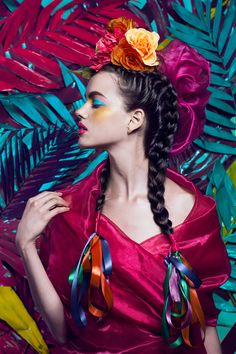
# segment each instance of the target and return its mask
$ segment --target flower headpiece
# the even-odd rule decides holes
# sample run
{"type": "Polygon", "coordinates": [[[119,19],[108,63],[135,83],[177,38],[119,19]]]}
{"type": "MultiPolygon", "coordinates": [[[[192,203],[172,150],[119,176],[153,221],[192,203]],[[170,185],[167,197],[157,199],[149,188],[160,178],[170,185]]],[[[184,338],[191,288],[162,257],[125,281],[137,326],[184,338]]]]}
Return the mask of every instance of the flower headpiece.
{"type": "MultiPolygon", "coordinates": [[[[178,39],[173,39],[164,49],[157,49],[160,36],[155,32],[151,32],[143,28],[138,28],[134,20],[121,17],[109,21],[106,29],[97,29],[103,35],[98,41],[96,45],[95,55],[90,58],[91,65],[87,69],[92,69],[98,71],[105,65],[109,63],[119,66],[123,66],[125,69],[139,71],[153,71],[157,70],[165,74],[178,94],[177,95],[179,118],[179,125],[174,137],[174,142],[169,156],[177,155],[183,151],[197,138],[203,133],[205,118],[205,108],[211,92],[207,90],[210,80],[210,65],[208,61],[194,49],[178,39]]],[[[80,70],[74,72],[86,76],[86,67],[80,70]]],[[[88,71],[87,79],[91,75],[88,71]]]]}
{"type": "Polygon", "coordinates": [[[137,26],[136,22],[131,19],[127,19],[122,16],[109,22],[102,38],[96,43],[96,55],[90,60],[93,64],[89,67],[97,71],[104,65],[111,62],[115,65],[125,67],[123,68],[139,71],[154,71],[156,66],[160,65],[156,52],[160,36],[155,32],[151,32],[143,28],[136,28],[137,26]]]}

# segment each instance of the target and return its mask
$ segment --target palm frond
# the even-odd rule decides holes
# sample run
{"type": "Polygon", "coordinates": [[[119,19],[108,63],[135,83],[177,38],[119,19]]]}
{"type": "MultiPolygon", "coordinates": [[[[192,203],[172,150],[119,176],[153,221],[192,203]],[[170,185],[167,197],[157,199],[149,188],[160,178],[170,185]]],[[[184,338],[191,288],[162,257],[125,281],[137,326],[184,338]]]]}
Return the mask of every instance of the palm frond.
{"type": "MultiPolygon", "coordinates": [[[[102,1],[91,4],[89,10],[82,1],[68,1],[55,0],[48,3],[44,6],[42,0],[34,0],[34,7],[31,0],[25,0],[8,16],[7,16],[0,21],[1,28],[0,35],[0,58],[1,68],[0,73],[3,79],[0,86],[1,91],[11,91],[15,90],[25,92],[40,93],[62,88],[63,84],[61,73],[57,59],[59,59],[68,66],[83,65],[88,66],[90,62],[90,58],[93,54],[95,45],[98,39],[99,33],[104,26],[111,18],[123,15],[137,19],[135,15],[128,10],[121,8],[125,1],[119,0],[115,0],[111,2],[102,1]]],[[[138,22],[144,24],[142,20],[138,19],[138,22]]]]}

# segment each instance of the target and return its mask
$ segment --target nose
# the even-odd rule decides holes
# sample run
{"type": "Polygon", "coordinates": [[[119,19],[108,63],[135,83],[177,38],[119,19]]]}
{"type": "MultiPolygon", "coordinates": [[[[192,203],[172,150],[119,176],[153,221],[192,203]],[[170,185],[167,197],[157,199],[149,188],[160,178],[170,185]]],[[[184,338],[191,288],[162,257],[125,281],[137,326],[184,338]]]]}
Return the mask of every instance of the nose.
{"type": "Polygon", "coordinates": [[[83,118],[84,119],[88,118],[88,112],[87,114],[83,108],[84,106],[80,108],[75,110],[74,113],[79,120],[80,122],[83,118]]]}

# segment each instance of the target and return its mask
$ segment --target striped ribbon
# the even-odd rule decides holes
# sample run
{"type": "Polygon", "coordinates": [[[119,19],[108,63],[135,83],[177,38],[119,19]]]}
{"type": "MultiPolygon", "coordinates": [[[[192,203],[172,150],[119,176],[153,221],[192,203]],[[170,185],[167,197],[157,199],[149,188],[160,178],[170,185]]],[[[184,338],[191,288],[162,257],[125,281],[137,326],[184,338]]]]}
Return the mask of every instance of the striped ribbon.
{"type": "Polygon", "coordinates": [[[107,314],[112,307],[113,299],[111,290],[109,284],[109,276],[112,271],[112,262],[108,242],[102,237],[95,232],[89,238],[85,246],[77,263],[70,273],[68,280],[71,285],[71,307],[72,315],[77,325],[81,327],[87,325],[87,321],[85,313],[81,303],[86,289],[88,289],[88,309],[91,314],[101,319],[103,317],[107,314]],[[102,309],[92,303],[92,292],[96,290],[100,291],[106,304],[106,309],[102,309]]]}
{"type": "Polygon", "coordinates": [[[191,324],[198,322],[205,336],[205,320],[202,308],[195,289],[200,287],[202,281],[193,273],[192,268],[185,258],[181,255],[179,251],[176,251],[171,253],[165,258],[165,262],[168,268],[164,283],[164,308],[162,318],[162,334],[165,341],[171,348],[174,348],[181,345],[183,341],[190,347],[196,347],[191,343],[190,336],[190,328],[191,324]]]}

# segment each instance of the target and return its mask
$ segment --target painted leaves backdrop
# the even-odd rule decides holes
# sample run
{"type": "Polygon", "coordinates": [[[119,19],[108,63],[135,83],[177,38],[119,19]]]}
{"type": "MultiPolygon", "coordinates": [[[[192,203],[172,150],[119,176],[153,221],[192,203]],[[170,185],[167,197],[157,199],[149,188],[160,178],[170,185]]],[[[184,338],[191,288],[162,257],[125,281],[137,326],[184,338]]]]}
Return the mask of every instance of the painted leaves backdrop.
{"type": "MultiPolygon", "coordinates": [[[[97,151],[93,149],[80,149],[78,144],[77,125],[73,111],[82,105],[85,99],[86,78],[75,75],[72,71],[89,64],[89,57],[93,54],[96,42],[100,37],[100,31],[111,18],[122,16],[133,18],[141,26],[157,31],[161,38],[159,48],[165,47],[173,38],[178,38],[193,47],[211,63],[210,99],[207,106],[204,133],[183,152],[170,160],[170,166],[188,177],[205,193],[215,198],[223,237],[232,263],[232,273],[230,278],[215,295],[215,302],[220,311],[218,329],[224,353],[234,353],[236,349],[232,344],[236,331],[235,327],[236,297],[236,176],[236,106],[235,102],[236,88],[236,32],[235,27],[236,1],[184,0],[177,1],[145,0],[128,1],[120,0],[81,1],[75,0],[2,0],[0,4],[0,199],[0,256],[3,261],[1,271],[5,276],[6,281],[0,289],[0,299],[11,294],[13,313],[18,310],[23,323],[10,323],[0,312],[2,337],[0,348],[8,341],[17,341],[14,353],[20,352],[28,346],[40,353],[46,353],[48,349],[39,330],[36,325],[33,339],[28,334],[29,322],[26,309],[32,309],[32,304],[27,297],[28,291],[27,283],[24,277],[24,270],[14,247],[14,238],[18,224],[28,199],[44,190],[56,190],[77,183],[92,171],[107,155],[106,151],[97,151]],[[21,283],[18,293],[24,304],[19,311],[19,299],[13,298],[12,292],[2,294],[16,284],[9,269],[16,269],[21,283]],[[6,323],[16,330],[10,334],[7,330],[6,323]],[[19,332],[20,326],[24,328],[24,332],[19,332]]],[[[32,316],[40,324],[37,312],[31,312],[32,316]]]]}

